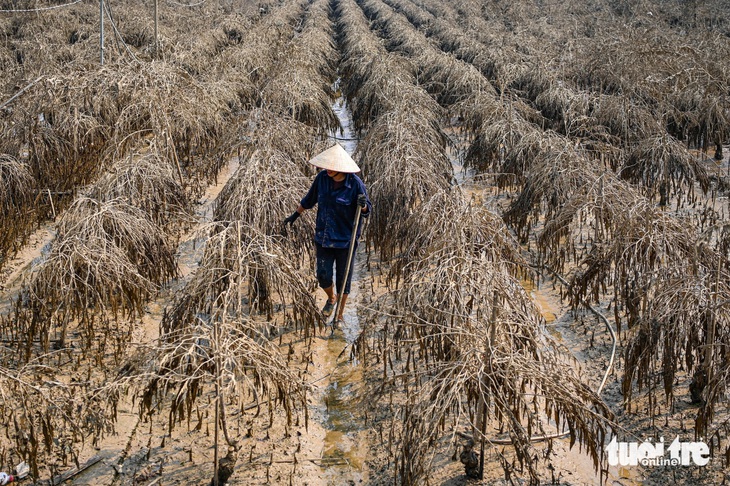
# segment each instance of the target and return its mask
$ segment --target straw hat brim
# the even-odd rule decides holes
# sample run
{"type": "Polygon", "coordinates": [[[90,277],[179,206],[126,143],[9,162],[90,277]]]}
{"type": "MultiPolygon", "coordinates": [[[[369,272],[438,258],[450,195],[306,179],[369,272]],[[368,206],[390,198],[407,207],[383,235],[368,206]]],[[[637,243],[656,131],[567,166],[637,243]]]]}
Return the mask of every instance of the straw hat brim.
{"type": "Polygon", "coordinates": [[[344,173],[356,173],[360,172],[360,169],[356,163],[344,149],[343,147],[336,143],[335,145],[319,154],[310,160],[309,163],[317,167],[328,170],[344,173]]]}

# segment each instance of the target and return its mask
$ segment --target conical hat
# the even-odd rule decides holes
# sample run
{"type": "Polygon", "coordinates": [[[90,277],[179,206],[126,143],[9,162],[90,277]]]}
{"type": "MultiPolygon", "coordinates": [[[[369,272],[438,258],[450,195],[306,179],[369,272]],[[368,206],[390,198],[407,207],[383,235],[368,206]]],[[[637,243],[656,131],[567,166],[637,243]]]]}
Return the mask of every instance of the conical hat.
{"type": "Polygon", "coordinates": [[[324,151],[310,160],[309,163],[317,167],[328,170],[344,173],[356,173],[360,172],[360,169],[356,163],[344,149],[343,147],[336,143],[334,146],[324,151]]]}

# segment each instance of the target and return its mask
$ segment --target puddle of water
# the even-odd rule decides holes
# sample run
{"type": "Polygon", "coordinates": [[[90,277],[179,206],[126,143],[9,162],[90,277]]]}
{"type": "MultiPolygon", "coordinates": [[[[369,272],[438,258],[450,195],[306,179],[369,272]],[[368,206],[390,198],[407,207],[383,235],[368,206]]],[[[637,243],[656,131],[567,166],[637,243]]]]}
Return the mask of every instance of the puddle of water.
{"type": "Polygon", "coordinates": [[[458,185],[464,185],[472,181],[477,175],[477,171],[472,168],[465,168],[463,164],[463,160],[465,156],[465,149],[468,145],[461,135],[454,129],[448,127],[443,130],[451,142],[447,146],[446,151],[451,163],[453,170],[454,182],[458,185]]]}
{"type": "Polygon", "coordinates": [[[51,250],[53,241],[48,241],[41,249],[40,255],[36,257],[31,261],[30,266],[31,271],[36,268],[44,262],[47,258],[51,250]]]}
{"type": "MultiPolygon", "coordinates": [[[[366,453],[362,444],[355,440],[350,436],[340,431],[333,430],[328,432],[325,437],[325,444],[329,444],[325,449],[323,455],[324,464],[329,463],[347,467],[354,471],[360,472],[363,470],[364,460],[366,453]]],[[[357,477],[363,477],[359,473],[357,477]]]]}
{"type": "MultiPolygon", "coordinates": [[[[358,434],[363,428],[357,404],[357,394],[359,385],[362,381],[362,370],[360,366],[349,361],[346,356],[338,357],[349,342],[345,338],[345,332],[337,331],[327,344],[327,349],[335,368],[332,373],[330,381],[324,392],[323,400],[325,407],[323,418],[323,425],[327,431],[324,440],[322,456],[323,462],[322,466],[333,476],[340,475],[340,481],[346,480],[341,475],[349,472],[348,478],[356,481],[360,480],[367,451],[364,442],[358,434]]],[[[350,311],[350,317],[346,309],[345,316],[346,328],[353,330],[358,325],[355,310],[350,311]]],[[[356,289],[353,281],[353,294],[356,289]]]]}
{"type": "Polygon", "coordinates": [[[50,222],[33,234],[29,239],[34,242],[29,244],[10,260],[7,268],[0,278],[0,288],[2,292],[0,298],[0,314],[4,315],[11,311],[22,285],[27,282],[34,270],[48,258],[56,234],[55,228],[50,222]],[[12,268],[13,264],[17,267],[12,268]]]}
{"type": "MultiPolygon", "coordinates": [[[[217,184],[209,186],[206,190],[195,210],[195,215],[198,221],[201,225],[212,221],[216,201],[218,196],[225,186],[228,181],[234,176],[240,165],[240,161],[238,157],[232,157],[219,174],[217,184]]],[[[180,271],[180,276],[184,279],[190,275],[198,266],[204,255],[205,247],[208,240],[208,236],[204,234],[197,234],[193,231],[183,236],[178,246],[177,253],[177,259],[180,271]]]]}
{"type": "MultiPolygon", "coordinates": [[[[536,286],[534,282],[529,280],[520,280],[523,287],[529,294],[538,307],[547,324],[553,323],[557,318],[558,309],[550,302],[540,288],[536,286]]],[[[550,327],[550,332],[556,337],[558,337],[560,333],[552,327],[550,327]]],[[[561,335],[559,339],[563,339],[561,335]]]]}
{"type": "MultiPolygon", "coordinates": [[[[344,316],[344,325],[328,339],[326,347],[327,359],[331,372],[330,378],[321,399],[323,404],[322,424],[326,430],[322,455],[322,467],[331,475],[340,475],[347,473],[349,478],[357,481],[362,479],[361,473],[366,455],[366,446],[358,434],[363,428],[357,404],[357,392],[362,379],[362,371],[361,366],[349,360],[347,347],[354,341],[360,330],[356,307],[352,304],[345,308],[344,316]]],[[[355,264],[350,302],[354,303],[359,291],[358,281],[362,270],[361,265],[355,264]]],[[[340,481],[345,479],[340,476],[340,481]]]]}
{"type": "MultiPolygon", "coordinates": [[[[354,403],[357,384],[361,382],[362,376],[359,366],[344,362],[340,362],[331,378],[332,382],[326,388],[323,399],[326,407],[325,425],[327,429],[349,432],[360,430],[360,426],[356,420],[354,403]]],[[[340,345],[338,355],[344,347],[340,345]]]]}
{"type": "MultiPolygon", "coordinates": [[[[329,133],[330,137],[335,140],[344,148],[349,155],[353,154],[357,147],[357,135],[352,128],[352,115],[346,102],[343,97],[339,97],[334,103],[332,108],[339,120],[341,127],[339,131],[329,133]]],[[[334,84],[332,88],[334,93],[339,91],[340,78],[334,84]]]]}
{"type": "Polygon", "coordinates": [[[553,326],[546,326],[547,330],[549,333],[556,341],[561,342],[563,341],[563,337],[562,333],[553,326]]]}

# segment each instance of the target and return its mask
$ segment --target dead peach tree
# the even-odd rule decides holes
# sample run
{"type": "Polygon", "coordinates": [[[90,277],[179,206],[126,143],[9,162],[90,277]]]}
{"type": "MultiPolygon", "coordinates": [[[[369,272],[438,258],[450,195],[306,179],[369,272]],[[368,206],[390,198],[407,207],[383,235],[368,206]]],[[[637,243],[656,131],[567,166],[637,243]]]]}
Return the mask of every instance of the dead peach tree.
{"type": "Polygon", "coordinates": [[[587,450],[597,470],[603,466],[603,445],[609,431],[610,410],[579,377],[570,361],[541,325],[540,314],[518,279],[529,278],[530,270],[520,257],[518,247],[498,217],[466,198],[457,188],[435,194],[407,219],[414,238],[404,256],[402,284],[373,303],[365,339],[359,345],[365,359],[376,359],[383,368],[380,390],[383,402],[392,404],[394,416],[389,447],[395,457],[395,476],[398,484],[419,484],[430,476],[435,454],[454,450],[460,437],[468,437],[480,446],[482,465],[486,448],[506,434],[515,454],[500,455],[506,478],[525,470],[532,484],[540,481],[536,459],[539,455],[532,439],[542,436],[556,437],[563,431],[587,450]],[[403,400],[388,399],[397,389],[406,393],[403,400]]]}
{"type": "Polygon", "coordinates": [[[255,108],[248,114],[248,135],[250,139],[246,145],[242,146],[242,150],[250,150],[262,149],[267,152],[273,150],[282,154],[292,161],[294,167],[304,174],[310,176],[314,175],[316,169],[307,161],[330,146],[321,136],[320,129],[308,125],[293,119],[289,116],[284,116],[263,108],[255,108]]]}
{"type": "Polygon", "coordinates": [[[21,163],[14,156],[0,154],[0,225],[3,229],[0,239],[0,270],[7,262],[8,258],[18,251],[29,235],[37,218],[32,209],[37,196],[35,181],[27,164],[21,163]]]}
{"type": "MultiPolygon", "coordinates": [[[[709,226],[691,215],[681,216],[659,208],[636,188],[620,179],[607,167],[602,168],[586,158],[584,153],[566,147],[562,153],[546,152],[546,158],[538,160],[527,174],[525,187],[507,213],[508,221],[519,228],[528,222],[516,216],[533,213],[545,217],[544,226],[535,239],[541,263],[557,271],[569,270],[567,295],[573,307],[578,308],[586,302],[600,302],[607,296],[611,296],[615,321],[620,333],[624,325],[626,368],[621,382],[626,407],[631,407],[636,388],[649,391],[649,399],[656,405],[656,388],[660,385],[669,404],[674,400],[680,374],[693,375],[690,395],[702,405],[697,417],[697,433],[707,433],[724,389],[724,354],[728,345],[726,304],[729,292],[725,284],[728,277],[724,224],[709,226]]],[[[652,406],[650,415],[659,408],[652,406]]]]}
{"type": "Polygon", "coordinates": [[[166,158],[159,152],[156,139],[152,139],[150,144],[134,151],[121,161],[117,162],[92,185],[88,189],[88,195],[102,201],[119,200],[138,208],[144,212],[152,222],[169,234],[173,234],[191,223],[192,205],[191,197],[181,183],[174,162],[166,158]]]}
{"type": "Polygon", "coordinates": [[[245,156],[236,172],[223,189],[217,199],[214,214],[215,219],[221,221],[241,221],[266,235],[279,238],[279,244],[289,252],[301,265],[310,263],[308,249],[313,229],[313,223],[310,215],[305,215],[303,219],[309,223],[285,229],[282,225],[284,218],[290,214],[297,197],[301,197],[308,191],[312,179],[305,176],[288,156],[276,149],[263,146],[254,150],[245,156]],[[281,174],[290,174],[282,179],[281,174]]]}
{"type": "Polygon", "coordinates": [[[177,268],[172,249],[164,234],[142,211],[118,199],[104,202],[81,196],[64,215],[58,226],[56,239],[49,254],[34,272],[22,298],[22,310],[18,321],[22,330],[15,335],[20,341],[18,345],[28,360],[33,355],[36,340],[44,352],[49,352],[51,340],[57,340],[56,346],[64,347],[68,339],[80,339],[81,348],[101,364],[107,352],[111,352],[119,359],[129,338],[129,320],[143,312],[143,305],[157,290],[160,284],[175,276],[177,268]]]}
{"type": "MultiPolygon", "coordinates": [[[[305,280],[291,260],[273,238],[239,221],[225,222],[220,221],[204,228],[209,237],[200,267],[162,319],[160,339],[147,353],[145,359],[131,361],[127,374],[142,385],[141,412],[151,414],[164,410],[169,413],[169,432],[196,413],[199,421],[207,414],[207,406],[212,405],[215,418],[214,465],[217,469],[218,431],[222,432],[227,443],[233,447],[243,438],[232,435],[227,418],[227,409],[242,410],[248,406],[268,411],[271,421],[277,408],[286,411],[286,428],[300,423],[300,413],[307,422],[306,394],[307,386],[295,371],[287,367],[287,361],[273,340],[283,328],[301,329],[305,335],[312,333],[319,320],[319,313],[305,280]]],[[[252,424],[247,422],[240,427],[251,428],[252,424]]]]}
{"type": "Polygon", "coordinates": [[[623,178],[641,184],[645,189],[646,195],[651,199],[658,195],[660,205],[665,206],[669,203],[670,199],[676,198],[679,206],[685,196],[690,202],[693,198],[695,182],[699,183],[700,188],[705,195],[709,189],[710,182],[706,169],[699,160],[688,151],[684,145],[665,132],[642,140],[629,154],[619,174],[623,178]]]}
{"type": "Polygon", "coordinates": [[[432,123],[433,119],[427,107],[418,108],[412,107],[410,112],[400,109],[381,115],[369,130],[366,137],[358,147],[357,153],[362,161],[363,173],[367,179],[372,199],[389,203],[375,206],[369,225],[368,238],[385,260],[400,252],[408,241],[403,234],[404,228],[404,215],[409,213],[429,199],[434,192],[444,188],[449,184],[453,171],[444,152],[444,144],[440,129],[432,123]]]}

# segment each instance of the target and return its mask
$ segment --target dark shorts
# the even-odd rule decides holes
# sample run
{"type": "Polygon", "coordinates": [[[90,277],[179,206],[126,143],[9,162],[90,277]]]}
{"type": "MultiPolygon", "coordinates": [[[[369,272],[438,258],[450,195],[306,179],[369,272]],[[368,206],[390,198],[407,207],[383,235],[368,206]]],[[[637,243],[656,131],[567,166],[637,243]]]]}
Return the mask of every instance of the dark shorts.
{"type": "MultiPolygon", "coordinates": [[[[325,248],[315,242],[316,248],[316,257],[317,261],[316,270],[316,277],[321,288],[330,288],[333,284],[333,274],[336,274],[336,292],[339,296],[342,290],[342,283],[347,263],[349,248],[325,248]]],[[[350,294],[351,281],[354,270],[354,266],[355,252],[353,252],[353,260],[343,294],[350,294]]]]}

